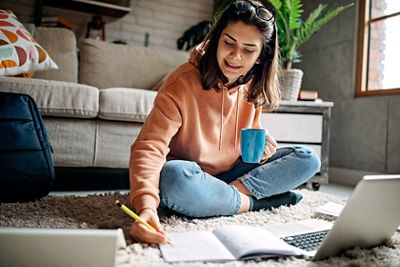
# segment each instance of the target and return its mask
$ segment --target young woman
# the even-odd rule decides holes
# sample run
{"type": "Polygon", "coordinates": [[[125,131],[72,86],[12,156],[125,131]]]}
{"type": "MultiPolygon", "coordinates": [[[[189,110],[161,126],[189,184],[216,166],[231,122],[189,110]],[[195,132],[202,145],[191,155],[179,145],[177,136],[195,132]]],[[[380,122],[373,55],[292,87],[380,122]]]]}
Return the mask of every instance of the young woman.
{"type": "Polygon", "coordinates": [[[130,170],[131,203],[140,217],[155,227],[158,232],[151,232],[140,223],[133,223],[130,233],[137,241],[149,243],[161,243],[166,241],[166,235],[159,222],[157,211],[158,206],[169,208],[181,214],[192,217],[204,217],[225,215],[286,205],[295,205],[303,196],[289,191],[305,182],[316,173],[320,166],[320,162],[314,151],[304,146],[299,146],[277,149],[277,144],[272,136],[268,134],[263,158],[260,163],[245,163],[241,161],[240,142],[240,129],[245,128],[262,128],[260,118],[263,107],[271,110],[277,107],[279,99],[278,80],[278,49],[276,27],[272,10],[253,0],[236,0],[221,15],[201,46],[193,51],[189,60],[170,75],[160,89],[154,103],[154,106],[131,149],[130,170]]]}

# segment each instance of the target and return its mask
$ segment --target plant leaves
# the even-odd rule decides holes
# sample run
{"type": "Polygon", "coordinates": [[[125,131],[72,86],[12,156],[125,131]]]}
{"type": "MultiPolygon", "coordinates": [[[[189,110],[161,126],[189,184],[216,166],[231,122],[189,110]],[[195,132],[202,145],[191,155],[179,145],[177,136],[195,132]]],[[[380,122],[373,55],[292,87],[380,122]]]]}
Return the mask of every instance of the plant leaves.
{"type": "Polygon", "coordinates": [[[277,11],[281,9],[282,4],[281,0],[269,0],[269,1],[275,9],[276,11],[277,9],[277,11]]]}
{"type": "Polygon", "coordinates": [[[329,8],[326,4],[319,4],[317,8],[312,12],[310,14],[301,28],[298,29],[295,34],[296,38],[296,50],[305,42],[324,25],[330,21],[340,13],[344,10],[353,5],[354,4],[350,4],[345,6],[333,7],[329,8]]]}
{"type": "Polygon", "coordinates": [[[299,28],[301,25],[300,23],[301,15],[303,12],[301,0],[285,0],[284,5],[285,13],[288,15],[289,27],[292,30],[299,28]]]}

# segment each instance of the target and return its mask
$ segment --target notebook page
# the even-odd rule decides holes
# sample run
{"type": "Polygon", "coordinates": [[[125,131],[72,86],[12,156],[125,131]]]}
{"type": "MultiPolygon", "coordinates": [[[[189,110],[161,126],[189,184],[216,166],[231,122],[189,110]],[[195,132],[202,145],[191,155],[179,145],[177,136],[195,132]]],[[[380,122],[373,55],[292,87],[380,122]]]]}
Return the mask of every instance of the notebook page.
{"type": "Polygon", "coordinates": [[[190,261],[219,261],[236,260],[233,256],[216,237],[212,232],[206,231],[194,231],[190,232],[170,233],[168,235],[173,245],[165,244],[160,245],[160,249],[165,261],[169,262],[190,261]]]}
{"type": "Polygon", "coordinates": [[[214,233],[237,259],[248,259],[256,257],[270,257],[280,255],[300,255],[299,250],[289,245],[277,237],[276,237],[261,227],[231,225],[229,226],[225,226],[214,230],[214,233]]]}

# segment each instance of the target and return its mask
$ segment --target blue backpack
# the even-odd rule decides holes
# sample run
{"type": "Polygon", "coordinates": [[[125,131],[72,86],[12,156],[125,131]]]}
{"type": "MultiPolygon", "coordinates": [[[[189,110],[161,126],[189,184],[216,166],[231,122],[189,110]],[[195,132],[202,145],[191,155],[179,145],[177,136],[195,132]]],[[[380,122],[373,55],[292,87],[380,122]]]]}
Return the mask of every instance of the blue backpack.
{"type": "Polygon", "coordinates": [[[29,95],[0,92],[0,202],[19,202],[35,200],[48,194],[55,180],[55,175],[51,145],[40,113],[34,101],[29,95]]]}

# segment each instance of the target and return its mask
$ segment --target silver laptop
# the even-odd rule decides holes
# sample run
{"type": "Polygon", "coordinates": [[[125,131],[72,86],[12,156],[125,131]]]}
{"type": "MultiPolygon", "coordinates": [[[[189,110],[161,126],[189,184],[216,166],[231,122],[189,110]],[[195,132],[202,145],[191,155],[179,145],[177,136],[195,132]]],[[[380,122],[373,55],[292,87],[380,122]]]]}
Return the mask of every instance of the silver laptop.
{"type": "Polygon", "coordinates": [[[91,267],[109,267],[115,265],[116,255],[117,249],[126,247],[126,243],[121,229],[111,230],[85,229],[54,229],[32,228],[0,228],[0,266],[15,267],[24,267],[28,266],[35,267],[45,267],[49,266],[66,267],[76,267],[80,266],[91,267]]]}
{"type": "Polygon", "coordinates": [[[270,225],[266,225],[267,230],[294,246],[301,248],[304,255],[312,256],[314,260],[319,260],[327,257],[336,255],[346,250],[357,246],[363,248],[371,247],[382,244],[386,241],[390,239],[400,224],[400,175],[367,175],[359,182],[341,213],[333,225],[321,220],[306,220],[293,223],[270,225]]]}

